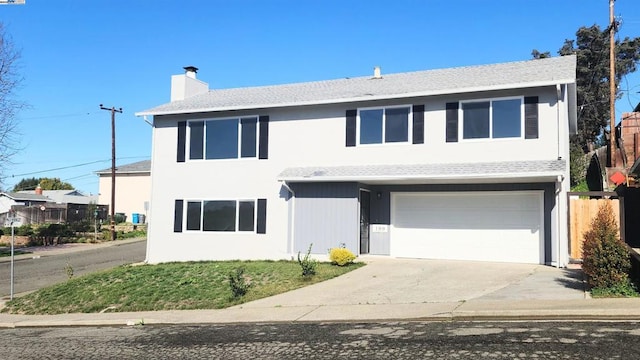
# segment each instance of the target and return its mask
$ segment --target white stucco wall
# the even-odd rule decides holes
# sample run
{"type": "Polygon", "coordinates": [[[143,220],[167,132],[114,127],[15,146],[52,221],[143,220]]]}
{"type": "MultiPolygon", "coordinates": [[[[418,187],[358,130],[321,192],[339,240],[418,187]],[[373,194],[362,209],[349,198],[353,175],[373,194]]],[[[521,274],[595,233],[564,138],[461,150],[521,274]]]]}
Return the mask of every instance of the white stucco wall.
{"type": "Polygon", "coordinates": [[[11,208],[11,206],[16,204],[17,203],[13,200],[5,196],[0,196],[0,214],[2,214],[8,212],[11,208]]]}
{"type": "MultiPolygon", "coordinates": [[[[423,98],[406,100],[319,106],[214,114],[200,114],[194,117],[182,116],[155,117],[153,130],[152,171],[153,175],[147,261],[154,263],[185,260],[290,258],[292,254],[287,249],[289,226],[286,192],[275,178],[286,167],[379,164],[454,163],[501,161],[554,160],[560,156],[568,159],[567,111],[565,106],[558,113],[555,87],[519,91],[505,91],[486,94],[423,98]],[[445,143],[445,104],[452,101],[509,96],[534,96],[539,96],[539,139],[462,140],[455,143],[445,143]],[[247,115],[270,115],[268,160],[251,159],[176,161],[177,120],[203,119],[247,115]],[[267,198],[267,234],[191,232],[173,233],[174,201],[178,199],[190,200],[258,199],[267,198]],[[398,105],[425,104],[425,144],[414,145],[409,143],[345,147],[345,110],[361,107],[398,105]]],[[[566,246],[566,231],[560,229],[555,231],[553,248],[566,246]]],[[[557,220],[562,224],[564,214],[557,214],[557,220]]],[[[568,168],[565,180],[568,184],[568,168]]]]}
{"type": "MultiPolygon", "coordinates": [[[[145,202],[149,202],[151,195],[151,177],[149,173],[133,174],[116,174],[116,182],[115,213],[125,213],[127,217],[126,222],[133,222],[132,213],[148,215],[144,207],[145,202]]],[[[111,177],[109,173],[108,175],[101,175],[99,179],[99,194],[98,203],[111,206],[111,177]]]]}

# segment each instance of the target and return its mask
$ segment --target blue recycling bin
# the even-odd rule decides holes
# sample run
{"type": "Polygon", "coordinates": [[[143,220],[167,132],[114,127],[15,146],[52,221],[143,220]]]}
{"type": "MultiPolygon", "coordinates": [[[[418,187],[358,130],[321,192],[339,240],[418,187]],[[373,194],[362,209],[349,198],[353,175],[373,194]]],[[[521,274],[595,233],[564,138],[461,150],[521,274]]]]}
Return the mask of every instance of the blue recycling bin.
{"type": "Polygon", "coordinates": [[[139,222],[139,214],[137,213],[133,213],[132,216],[132,223],[134,224],[138,224],[139,222]]]}

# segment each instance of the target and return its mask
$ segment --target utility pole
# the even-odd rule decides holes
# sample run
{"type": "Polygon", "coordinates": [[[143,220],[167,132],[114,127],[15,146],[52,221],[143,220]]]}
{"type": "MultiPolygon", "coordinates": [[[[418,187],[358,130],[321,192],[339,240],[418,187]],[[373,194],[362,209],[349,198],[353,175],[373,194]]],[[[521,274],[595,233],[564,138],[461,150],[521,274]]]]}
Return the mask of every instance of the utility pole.
{"type": "Polygon", "coordinates": [[[614,169],[616,166],[616,142],[615,119],[615,97],[616,93],[615,74],[615,34],[617,27],[614,16],[614,6],[615,0],[609,0],[610,16],[609,32],[610,36],[610,79],[609,77],[610,85],[610,147],[611,165],[614,169]]]}
{"type": "Polygon", "coordinates": [[[109,108],[104,107],[103,104],[100,104],[100,109],[110,111],[111,115],[111,134],[112,144],[111,185],[111,195],[110,218],[111,240],[114,241],[116,240],[115,226],[115,182],[116,184],[115,171],[116,167],[115,164],[116,160],[115,141],[115,113],[123,113],[122,108],[116,109],[115,107],[109,108]]]}

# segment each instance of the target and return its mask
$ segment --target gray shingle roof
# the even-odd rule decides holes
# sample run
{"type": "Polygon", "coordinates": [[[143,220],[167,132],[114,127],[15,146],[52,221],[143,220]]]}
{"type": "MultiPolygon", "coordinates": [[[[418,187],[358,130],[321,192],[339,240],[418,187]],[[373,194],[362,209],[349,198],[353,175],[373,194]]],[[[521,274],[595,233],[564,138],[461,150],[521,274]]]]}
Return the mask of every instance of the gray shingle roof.
{"type": "MultiPolygon", "coordinates": [[[[151,169],[151,160],[145,160],[137,162],[123,165],[116,166],[116,174],[145,173],[149,173],[151,169]]],[[[97,171],[96,170],[96,174],[101,175],[99,174],[104,174],[111,175],[111,166],[109,168],[97,171]]]]}
{"type": "Polygon", "coordinates": [[[179,101],[168,103],[135,114],[137,115],[161,115],[200,112],[297,106],[374,100],[461,93],[502,89],[521,88],[575,83],[576,73],[576,58],[572,55],[542,59],[485,65],[391,74],[383,74],[382,78],[361,77],[270,86],[223,89],[217,89],[179,101]]]}
{"type": "Polygon", "coordinates": [[[35,194],[35,190],[24,190],[13,194],[17,194],[22,198],[17,200],[27,200],[34,201],[43,199],[48,202],[54,202],[58,204],[84,204],[97,203],[98,199],[98,195],[91,195],[87,196],[76,190],[43,190],[42,195],[35,194]]]}
{"type": "Polygon", "coordinates": [[[34,194],[34,193],[11,192],[2,192],[4,193],[0,193],[16,201],[36,201],[49,202],[52,200],[51,199],[43,195],[34,194]]]}
{"type": "Polygon", "coordinates": [[[566,160],[540,160],[536,161],[521,161],[472,163],[432,164],[387,165],[334,166],[322,167],[297,167],[287,168],[278,175],[278,180],[293,181],[359,181],[414,180],[433,180],[487,178],[503,178],[552,177],[565,174],[566,166],[566,160]]]}

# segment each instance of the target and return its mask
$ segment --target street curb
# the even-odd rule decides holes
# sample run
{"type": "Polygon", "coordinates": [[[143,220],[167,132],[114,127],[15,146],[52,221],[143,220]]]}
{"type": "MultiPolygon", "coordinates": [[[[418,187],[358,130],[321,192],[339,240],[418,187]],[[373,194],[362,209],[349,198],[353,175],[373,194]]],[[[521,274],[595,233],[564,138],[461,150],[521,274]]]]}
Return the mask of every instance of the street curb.
{"type": "Polygon", "coordinates": [[[602,321],[625,322],[640,322],[640,315],[631,316],[623,315],[586,315],[582,316],[568,315],[463,315],[456,316],[444,315],[434,317],[390,318],[313,320],[269,320],[217,321],[197,322],[165,321],[149,318],[127,319],[60,321],[32,321],[0,322],[0,329],[70,327],[113,327],[136,326],[191,326],[243,324],[276,324],[285,323],[289,324],[302,323],[310,324],[315,323],[378,323],[401,322],[523,322],[527,321],[548,322],[556,321],[561,322],[581,322],[602,321]]]}
{"type": "Polygon", "coordinates": [[[611,299],[560,301],[551,300],[531,301],[475,301],[435,303],[336,305],[242,308],[238,307],[222,309],[200,310],[178,310],[117,313],[84,313],[49,315],[22,315],[0,314],[0,328],[74,327],[93,326],[195,325],[277,323],[333,323],[356,322],[366,323],[377,322],[410,322],[414,321],[425,322],[522,321],[561,321],[565,322],[592,321],[640,321],[640,298],[611,299]]]}

